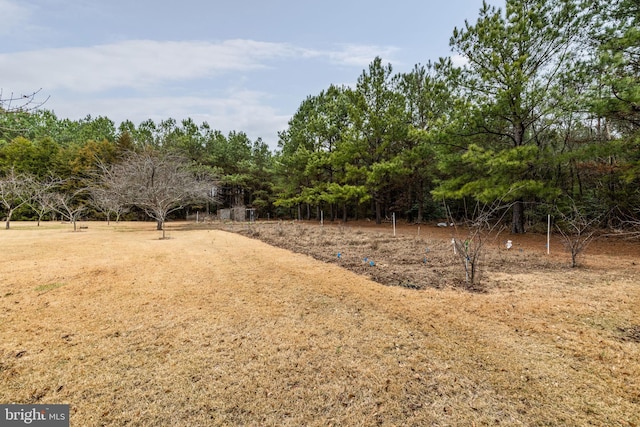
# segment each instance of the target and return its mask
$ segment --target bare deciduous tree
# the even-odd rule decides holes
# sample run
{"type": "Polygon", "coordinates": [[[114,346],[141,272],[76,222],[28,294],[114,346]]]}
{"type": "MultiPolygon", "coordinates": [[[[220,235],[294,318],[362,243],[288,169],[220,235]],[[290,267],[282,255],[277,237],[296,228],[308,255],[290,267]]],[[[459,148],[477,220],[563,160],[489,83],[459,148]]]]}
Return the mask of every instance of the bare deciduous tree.
{"type": "Polygon", "coordinates": [[[124,195],[120,192],[112,189],[99,186],[93,186],[88,189],[90,196],[92,205],[105,214],[108,226],[110,223],[111,214],[115,215],[116,222],[119,222],[121,216],[129,210],[124,195]]]}
{"type": "Polygon", "coordinates": [[[86,208],[85,204],[80,200],[79,196],[86,191],[85,187],[71,192],[51,192],[52,209],[59,213],[64,218],[73,224],[73,230],[77,232],[77,221],[86,208]]]}
{"type": "Polygon", "coordinates": [[[184,158],[168,153],[153,151],[146,151],[139,153],[129,153],[122,162],[114,165],[109,168],[103,168],[100,186],[106,190],[108,194],[121,193],[125,205],[134,205],[145,211],[148,216],[157,221],[157,230],[162,230],[162,238],[165,238],[164,222],[169,214],[184,207],[189,203],[211,199],[212,194],[211,190],[215,185],[212,177],[202,174],[198,175],[189,169],[189,164],[184,158]]]}
{"type": "Polygon", "coordinates": [[[39,227],[43,217],[48,213],[54,211],[53,207],[55,203],[55,194],[51,192],[56,186],[60,185],[61,180],[50,176],[48,179],[40,181],[34,181],[33,193],[33,197],[29,200],[28,204],[31,208],[38,216],[37,224],[39,227]]]}
{"type": "Polygon", "coordinates": [[[558,211],[560,218],[556,225],[556,227],[562,237],[564,245],[571,255],[571,267],[574,268],[578,265],[577,261],[579,257],[593,240],[596,236],[596,231],[594,225],[599,222],[600,217],[589,219],[585,213],[581,211],[577,205],[572,201],[569,214],[558,211]]]}
{"type": "Polygon", "coordinates": [[[71,192],[54,191],[50,193],[50,206],[52,210],[60,214],[65,219],[73,224],[73,230],[77,232],[77,222],[81,215],[86,209],[85,203],[79,197],[82,193],[86,192],[86,188],[81,188],[71,192]]]}
{"type": "Polygon", "coordinates": [[[5,228],[10,229],[10,221],[15,210],[28,203],[33,195],[34,179],[30,175],[17,173],[12,167],[7,174],[0,178],[0,203],[4,209],[6,214],[5,221],[5,228]]]}
{"type": "Polygon", "coordinates": [[[454,222],[452,218],[449,219],[454,226],[455,232],[452,241],[455,249],[455,253],[461,262],[465,272],[465,281],[467,288],[472,289],[479,285],[481,273],[481,264],[484,254],[485,244],[492,239],[496,239],[499,234],[505,228],[502,222],[502,218],[496,218],[497,214],[502,210],[502,216],[508,211],[508,206],[501,206],[499,200],[490,205],[483,205],[477,204],[476,211],[471,219],[467,219],[460,225],[454,222]]]}

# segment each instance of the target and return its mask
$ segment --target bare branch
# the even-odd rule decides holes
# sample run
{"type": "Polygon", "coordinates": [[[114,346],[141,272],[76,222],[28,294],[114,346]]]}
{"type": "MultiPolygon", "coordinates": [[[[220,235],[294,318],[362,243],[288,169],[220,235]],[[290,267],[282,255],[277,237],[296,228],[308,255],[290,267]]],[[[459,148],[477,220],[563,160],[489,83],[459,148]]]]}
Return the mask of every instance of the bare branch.
{"type": "Polygon", "coordinates": [[[0,206],[5,210],[5,228],[9,230],[11,217],[16,210],[28,203],[33,196],[34,190],[34,180],[32,176],[25,174],[16,173],[12,167],[7,174],[0,178],[0,206]]]}
{"type": "Polygon", "coordinates": [[[449,220],[454,226],[455,233],[452,239],[456,254],[460,260],[465,272],[465,282],[468,289],[476,289],[480,282],[481,270],[481,264],[484,254],[484,249],[487,242],[491,239],[496,239],[505,228],[502,221],[507,212],[513,204],[503,204],[503,199],[508,195],[504,195],[502,199],[497,200],[490,204],[483,204],[477,203],[473,216],[464,221],[461,228],[454,220],[448,209],[449,215],[449,220]],[[464,229],[463,233],[460,232],[464,229]]]}
{"type": "Polygon", "coordinates": [[[85,187],[72,192],[53,192],[51,197],[53,205],[51,205],[52,209],[56,211],[66,219],[73,224],[74,231],[77,231],[77,221],[86,208],[85,204],[79,200],[78,196],[87,191],[85,187]]]}
{"type": "Polygon", "coordinates": [[[15,95],[12,93],[5,97],[2,89],[0,89],[0,113],[30,112],[38,109],[48,101],[50,97],[48,96],[43,100],[37,100],[36,98],[43,88],[41,88],[33,92],[27,94],[15,95]]]}
{"type": "Polygon", "coordinates": [[[593,226],[599,222],[600,217],[589,219],[578,207],[572,199],[571,202],[571,212],[566,214],[558,210],[560,219],[556,226],[563,239],[564,244],[566,248],[571,255],[571,267],[574,268],[578,265],[577,261],[579,256],[585,251],[588,246],[596,237],[596,230],[593,226]]]}
{"type": "Polygon", "coordinates": [[[109,168],[103,167],[99,186],[105,190],[104,195],[117,199],[117,203],[124,205],[134,205],[145,211],[147,215],[157,221],[157,229],[162,231],[165,238],[164,224],[167,217],[170,213],[182,208],[191,203],[204,200],[211,200],[214,193],[211,189],[217,186],[212,177],[202,174],[198,175],[189,169],[189,164],[184,158],[171,154],[148,151],[140,153],[130,153],[122,163],[116,164],[109,168]]]}
{"type": "Polygon", "coordinates": [[[54,211],[53,207],[55,204],[55,198],[52,192],[53,189],[61,184],[62,180],[54,177],[50,177],[45,180],[39,181],[34,181],[34,188],[33,197],[26,203],[35,211],[38,216],[38,227],[42,219],[47,213],[54,211]]]}

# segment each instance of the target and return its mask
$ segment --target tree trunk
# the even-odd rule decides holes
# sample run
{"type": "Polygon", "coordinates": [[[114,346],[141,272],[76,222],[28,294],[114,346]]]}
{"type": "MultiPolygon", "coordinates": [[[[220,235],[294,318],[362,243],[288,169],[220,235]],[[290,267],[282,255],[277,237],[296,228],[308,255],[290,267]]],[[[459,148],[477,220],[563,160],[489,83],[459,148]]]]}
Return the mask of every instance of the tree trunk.
{"type": "Polygon", "coordinates": [[[380,224],[382,223],[381,208],[381,204],[379,200],[376,200],[375,203],[375,208],[376,224],[380,224]]]}
{"type": "Polygon", "coordinates": [[[162,231],[164,229],[163,225],[163,221],[161,220],[157,220],[157,229],[158,231],[162,231]]]}
{"type": "Polygon", "coordinates": [[[416,223],[420,224],[423,222],[424,210],[424,191],[423,184],[421,181],[418,186],[418,190],[416,194],[416,201],[418,204],[418,209],[416,223]]]}
{"type": "MultiPolygon", "coordinates": [[[[512,233],[517,234],[521,234],[525,232],[524,227],[524,208],[522,200],[516,200],[513,206],[512,233]]],[[[519,147],[523,145],[525,129],[523,122],[519,122],[514,124],[514,130],[515,148],[519,147]]]]}
{"type": "Polygon", "coordinates": [[[13,209],[9,209],[7,212],[6,220],[5,225],[5,227],[7,230],[10,229],[10,220],[13,213],[13,209]]]}
{"type": "Polygon", "coordinates": [[[524,215],[524,206],[522,200],[518,200],[514,203],[513,207],[512,230],[510,231],[514,234],[521,234],[525,232],[524,224],[525,220],[524,215]]]}

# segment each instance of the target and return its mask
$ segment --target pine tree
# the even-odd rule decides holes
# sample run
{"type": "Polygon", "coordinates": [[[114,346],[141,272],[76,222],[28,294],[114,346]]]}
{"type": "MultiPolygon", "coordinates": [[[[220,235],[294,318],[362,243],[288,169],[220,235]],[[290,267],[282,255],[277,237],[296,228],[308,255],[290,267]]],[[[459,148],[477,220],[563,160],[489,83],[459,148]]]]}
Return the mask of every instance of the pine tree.
{"type": "Polygon", "coordinates": [[[469,148],[461,160],[475,169],[465,182],[458,177],[445,183],[440,189],[440,195],[459,197],[471,196],[486,203],[491,198],[508,194],[513,204],[512,233],[524,233],[524,203],[527,199],[549,196],[548,192],[537,168],[547,160],[546,142],[539,133],[548,127],[554,106],[548,94],[554,89],[559,74],[573,61],[572,49],[580,33],[581,21],[585,18],[573,0],[507,0],[505,11],[483,3],[477,22],[473,25],[466,22],[464,28],[454,30],[450,43],[454,51],[467,60],[461,81],[465,93],[473,106],[466,114],[462,143],[469,148]]]}

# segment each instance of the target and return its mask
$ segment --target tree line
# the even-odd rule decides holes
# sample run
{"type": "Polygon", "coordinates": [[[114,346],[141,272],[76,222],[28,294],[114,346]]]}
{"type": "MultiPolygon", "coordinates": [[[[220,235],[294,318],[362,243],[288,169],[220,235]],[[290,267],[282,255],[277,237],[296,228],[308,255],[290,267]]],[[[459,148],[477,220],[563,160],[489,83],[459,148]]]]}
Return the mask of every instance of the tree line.
{"type": "Polygon", "coordinates": [[[171,118],[158,122],[147,120],[137,126],[128,120],[116,127],[113,121],[105,117],[86,117],[80,120],[59,119],[53,112],[41,109],[36,111],[5,111],[0,116],[0,208],[4,213],[8,229],[10,218],[39,219],[51,212],[74,222],[78,217],[140,219],[149,217],[157,221],[159,230],[169,215],[173,214],[183,218],[191,210],[207,211],[223,204],[247,204],[268,209],[272,173],[273,155],[262,140],[252,141],[242,132],[231,132],[225,135],[206,124],[196,125],[190,118],[179,122],[171,118]],[[61,202],[61,196],[70,197],[66,204],[61,202]]]}
{"type": "Polygon", "coordinates": [[[418,222],[431,218],[466,218],[499,199],[509,206],[511,232],[522,233],[527,225],[537,225],[552,212],[572,212],[576,207],[587,216],[601,218],[601,226],[618,227],[637,223],[640,195],[638,191],[640,103],[640,8],[636,1],[510,0],[503,10],[483,4],[476,21],[454,29],[450,41],[456,63],[449,58],[417,65],[408,73],[394,73],[392,67],[377,57],[358,79],[355,87],[331,87],[317,95],[307,97],[280,136],[281,164],[290,178],[275,204],[306,209],[301,215],[312,216],[318,208],[334,216],[375,218],[378,223],[394,214],[418,222]]]}
{"type": "MultiPolygon", "coordinates": [[[[132,159],[131,153],[158,153],[178,159],[193,176],[215,181],[218,205],[253,207],[259,217],[325,218],[346,220],[369,218],[381,223],[392,215],[414,222],[445,218],[468,218],[500,199],[508,205],[511,232],[520,233],[545,221],[548,214],[566,215],[576,211],[606,227],[623,228],[639,223],[640,123],[640,7],[635,0],[507,0],[504,10],[483,3],[476,20],[453,30],[449,44],[455,56],[415,65],[410,72],[394,73],[393,67],[376,57],[352,87],[332,85],[318,94],[306,97],[279,136],[278,147],[273,153],[261,139],[252,142],[243,132],[235,131],[225,135],[204,123],[198,125],[189,119],[121,123],[117,128],[109,118],[60,119],[48,110],[10,109],[5,101],[0,118],[0,174],[6,178],[13,173],[27,174],[43,182],[50,176],[65,183],[60,191],[71,194],[79,188],[106,188],[105,176],[132,159]]],[[[182,213],[191,206],[202,207],[202,202],[193,201],[175,208],[182,213]]],[[[24,216],[34,216],[36,211],[21,205],[17,210],[24,216]]],[[[84,214],[100,215],[97,208],[84,214]]]]}

